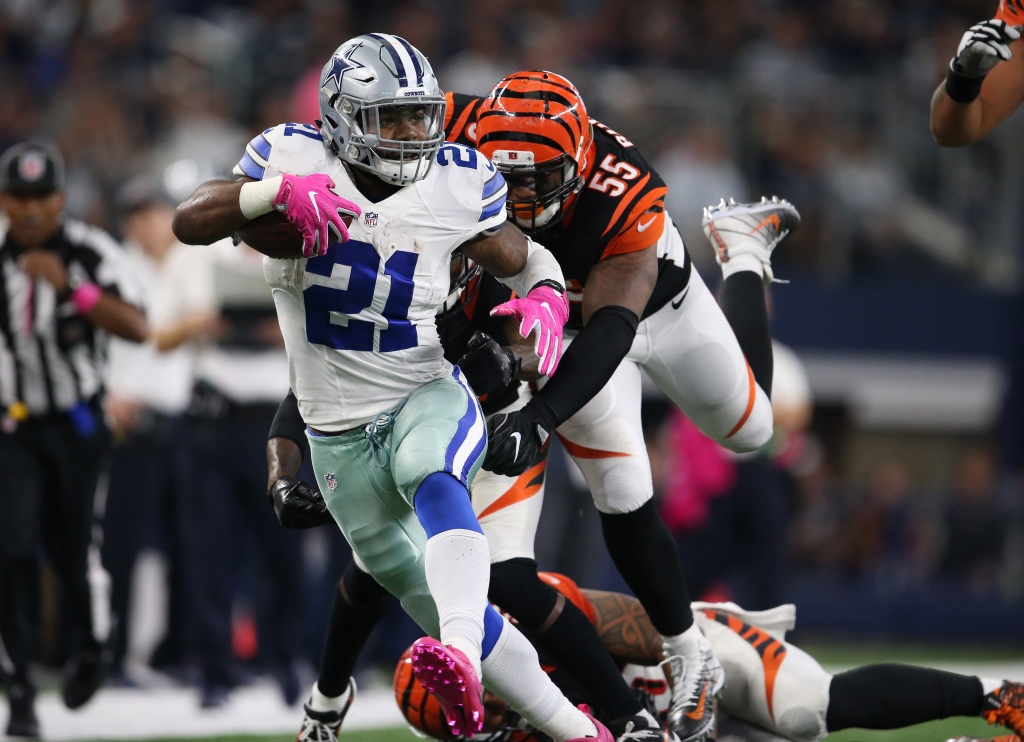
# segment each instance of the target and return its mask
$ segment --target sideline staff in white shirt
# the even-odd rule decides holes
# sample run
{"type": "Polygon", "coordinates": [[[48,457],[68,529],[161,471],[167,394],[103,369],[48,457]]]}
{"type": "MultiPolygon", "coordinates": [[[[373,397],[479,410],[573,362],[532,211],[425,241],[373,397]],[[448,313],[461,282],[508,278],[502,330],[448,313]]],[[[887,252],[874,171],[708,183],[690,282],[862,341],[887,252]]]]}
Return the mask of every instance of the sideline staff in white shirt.
{"type": "Polygon", "coordinates": [[[233,678],[231,659],[232,568],[244,528],[251,531],[263,557],[258,565],[270,579],[258,580],[270,593],[267,612],[258,623],[260,653],[279,683],[286,702],[295,703],[299,692],[295,664],[301,632],[301,535],[281,529],[266,496],[266,439],[279,402],[289,389],[288,364],[269,287],[263,277],[262,256],[244,245],[225,240],[209,247],[183,247],[170,254],[155,297],[152,316],[157,347],[164,352],[187,346],[194,352],[194,388],[188,415],[191,430],[193,475],[184,521],[189,532],[184,557],[189,578],[203,680],[202,705],[219,706],[227,699],[233,678]]]}
{"type": "MultiPolygon", "coordinates": [[[[183,661],[186,593],[181,574],[182,533],[179,527],[183,496],[189,484],[188,446],[183,416],[191,399],[193,352],[187,346],[161,354],[152,339],[144,344],[133,344],[114,338],[110,343],[106,411],[115,435],[104,525],[103,563],[111,576],[111,607],[120,628],[114,647],[114,671],[131,673],[133,667],[149,665],[152,659],[160,666],[174,665],[183,661]],[[169,615],[159,614],[154,626],[152,609],[132,610],[145,604],[169,607],[169,615]],[[160,642],[159,656],[152,657],[160,642]]],[[[116,204],[128,262],[141,287],[144,303],[148,309],[171,254],[183,248],[170,230],[175,205],[156,181],[141,175],[121,189],[116,204]]]]}

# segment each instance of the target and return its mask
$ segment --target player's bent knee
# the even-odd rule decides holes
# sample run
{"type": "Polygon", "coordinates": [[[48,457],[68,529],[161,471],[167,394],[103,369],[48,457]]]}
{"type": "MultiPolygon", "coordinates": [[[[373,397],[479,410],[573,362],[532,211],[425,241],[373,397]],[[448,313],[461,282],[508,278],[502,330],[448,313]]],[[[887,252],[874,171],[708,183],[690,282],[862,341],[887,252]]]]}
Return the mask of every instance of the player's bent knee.
{"type": "Polygon", "coordinates": [[[736,453],[745,453],[758,450],[771,439],[774,431],[774,424],[772,408],[766,396],[759,395],[756,402],[747,419],[736,429],[729,434],[715,441],[724,447],[736,453]]]}
{"type": "Polygon", "coordinates": [[[653,488],[649,489],[645,488],[641,489],[622,487],[616,493],[610,489],[592,492],[596,509],[601,513],[609,515],[618,515],[631,513],[637,511],[653,498],[653,488]]]}
{"type": "Polygon", "coordinates": [[[820,739],[824,736],[824,732],[819,715],[809,708],[796,707],[788,709],[779,714],[776,720],[777,731],[782,735],[798,742],[813,742],[820,739]]]}

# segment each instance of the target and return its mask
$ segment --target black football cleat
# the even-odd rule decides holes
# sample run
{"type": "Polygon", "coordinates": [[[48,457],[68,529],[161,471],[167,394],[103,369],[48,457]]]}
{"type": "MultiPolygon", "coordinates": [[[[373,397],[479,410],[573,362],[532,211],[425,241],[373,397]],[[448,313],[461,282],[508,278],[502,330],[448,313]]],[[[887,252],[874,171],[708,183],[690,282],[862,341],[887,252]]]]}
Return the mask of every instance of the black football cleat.
{"type": "Polygon", "coordinates": [[[86,704],[103,684],[112,665],[113,653],[109,641],[106,645],[80,651],[73,656],[68,665],[65,675],[62,697],[67,708],[74,710],[86,704]]]}
{"type": "Polygon", "coordinates": [[[6,731],[7,737],[12,737],[36,739],[40,738],[40,727],[34,710],[35,690],[30,684],[15,682],[8,687],[7,694],[10,711],[10,715],[6,731]]]}

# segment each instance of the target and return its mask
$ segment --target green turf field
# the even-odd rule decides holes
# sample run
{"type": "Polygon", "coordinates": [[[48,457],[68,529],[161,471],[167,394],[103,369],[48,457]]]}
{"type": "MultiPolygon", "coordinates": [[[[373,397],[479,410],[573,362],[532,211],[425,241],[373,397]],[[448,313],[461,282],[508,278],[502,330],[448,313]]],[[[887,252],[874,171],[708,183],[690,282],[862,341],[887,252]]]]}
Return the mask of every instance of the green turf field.
{"type": "MultiPolygon", "coordinates": [[[[941,742],[952,737],[967,735],[981,737],[990,737],[1008,733],[1007,731],[989,726],[983,720],[957,719],[923,724],[898,731],[888,732],[857,730],[848,730],[829,736],[827,742],[941,742]]],[[[406,729],[363,731],[343,734],[341,738],[347,742],[412,742],[419,739],[406,729]]],[[[236,736],[199,739],[193,738],[188,742],[293,742],[294,736],[236,736]]],[[[184,742],[180,740],[160,740],[155,742],[184,742]]]]}
{"type": "MultiPolygon", "coordinates": [[[[975,647],[952,645],[916,645],[910,644],[819,641],[810,638],[797,643],[827,667],[836,668],[883,662],[897,662],[926,665],[960,661],[1024,661],[1024,647],[1003,648],[990,646],[975,647]]],[[[1007,730],[990,726],[980,719],[959,718],[950,720],[927,723],[897,731],[847,730],[827,737],[828,742],[943,742],[951,737],[968,736],[984,738],[1007,734],[1007,730]]],[[[345,742],[412,742],[420,739],[405,728],[344,733],[341,738],[345,742]]],[[[280,735],[258,736],[245,735],[204,738],[182,738],[155,740],[150,742],[293,742],[295,735],[280,735]]]]}

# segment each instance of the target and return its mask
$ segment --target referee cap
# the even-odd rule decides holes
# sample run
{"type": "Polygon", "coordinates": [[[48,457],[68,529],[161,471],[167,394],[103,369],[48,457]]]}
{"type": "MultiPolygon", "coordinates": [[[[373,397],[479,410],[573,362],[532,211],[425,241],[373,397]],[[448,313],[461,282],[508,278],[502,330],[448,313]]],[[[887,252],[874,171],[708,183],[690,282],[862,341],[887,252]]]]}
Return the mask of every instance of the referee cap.
{"type": "Polygon", "coordinates": [[[0,191],[43,195],[63,190],[65,183],[65,171],[63,158],[58,149],[48,144],[36,142],[26,142],[11,146],[0,157],[0,191]]]}
{"type": "Polygon", "coordinates": [[[120,188],[115,199],[115,208],[119,218],[123,219],[142,209],[153,206],[176,206],[177,202],[172,199],[162,184],[155,179],[147,175],[140,175],[133,178],[120,188]]]}

